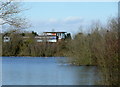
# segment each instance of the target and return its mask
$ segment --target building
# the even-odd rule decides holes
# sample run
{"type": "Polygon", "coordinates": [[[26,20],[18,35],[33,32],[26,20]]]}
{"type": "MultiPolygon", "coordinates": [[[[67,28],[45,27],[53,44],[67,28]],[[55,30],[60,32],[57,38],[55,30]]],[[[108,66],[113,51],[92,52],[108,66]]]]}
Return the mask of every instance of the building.
{"type": "Polygon", "coordinates": [[[37,36],[36,35],[35,40],[38,42],[57,42],[57,37],[53,35],[49,36],[41,35],[37,36]]]}
{"type": "Polygon", "coordinates": [[[43,32],[43,35],[51,38],[47,41],[50,42],[57,42],[63,40],[65,40],[66,36],[66,33],[68,32],[43,32]]]}
{"type": "Polygon", "coordinates": [[[4,36],[3,42],[9,42],[10,41],[10,37],[8,36],[4,36]]]}
{"type": "Polygon", "coordinates": [[[66,36],[66,32],[43,32],[43,35],[36,36],[35,38],[37,42],[53,42],[51,43],[62,41],[60,40],[65,40],[66,36]]]}
{"type": "MultiPolygon", "coordinates": [[[[42,35],[38,35],[34,36],[34,38],[36,41],[37,42],[47,42],[54,43],[62,41],[66,39],[68,34],[69,34],[71,33],[63,32],[43,32],[43,34],[42,35]]],[[[4,37],[4,42],[9,42],[10,41],[10,37],[6,37],[8,36],[4,37]]],[[[21,36],[24,40],[28,39],[31,37],[27,36],[21,36]]]]}

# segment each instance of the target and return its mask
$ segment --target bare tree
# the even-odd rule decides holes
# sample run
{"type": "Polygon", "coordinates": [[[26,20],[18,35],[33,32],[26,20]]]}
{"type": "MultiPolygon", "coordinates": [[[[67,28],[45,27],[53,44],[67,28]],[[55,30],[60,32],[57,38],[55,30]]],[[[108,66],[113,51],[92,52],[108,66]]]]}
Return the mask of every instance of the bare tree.
{"type": "Polygon", "coordinates": [[[27,27],[28,27],[26,20],[26,18],[24,18],[19,14],[24,10],[22,9],[21,8],[20,2],[15,2],[15,0],[3,0],[5,1],[0,1],[0,21],[3,21],[1,22],[0,23],[0,25],[3,25],[1,26],[6,25],[15,29],[15,30],[24,29],[27,27]]]}

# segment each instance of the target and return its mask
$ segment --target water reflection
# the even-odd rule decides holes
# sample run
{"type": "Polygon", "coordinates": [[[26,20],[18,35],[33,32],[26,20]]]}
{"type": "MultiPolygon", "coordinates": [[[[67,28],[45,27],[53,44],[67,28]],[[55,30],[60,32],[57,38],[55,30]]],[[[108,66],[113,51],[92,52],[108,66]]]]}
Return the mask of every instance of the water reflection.
{"type": "Polygon", "coordinates": [[[35,58],[29,57],[17,57],[19,58],[11,57],[4,57],[3,60],[3,85],[94,85],[95,83],[95,81],[99,80],[98,71],[97,72],[97,67],[93,66],[74,66],[66,64],[66,59],[64,58],[56,58],[54,57],[50,58],[34,57],[35,58]],[[61,64],[60,60],[63,61],[61,64]],[[59,63],[58,61],[59,59],[59,63]]]}

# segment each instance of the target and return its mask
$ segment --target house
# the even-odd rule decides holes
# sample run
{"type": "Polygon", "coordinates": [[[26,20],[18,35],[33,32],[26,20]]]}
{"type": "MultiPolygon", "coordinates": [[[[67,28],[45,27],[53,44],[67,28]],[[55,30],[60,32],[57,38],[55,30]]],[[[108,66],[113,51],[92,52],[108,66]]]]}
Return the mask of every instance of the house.
{"type": "Polygon", "coordinates": [[[65,40],[66,36],[66,32],[43,32],[43,34],[38,36],[35,36],[36,41],[39,42],[49,42],[53,43],[58,42],[62,40],[65,40]]]}
{"type": "MultiPolygon", "coordinates": [[[[37,41],[35,42],[47,42],[54,43],[58,42],[63,41],[67,38],[68,34],[70,35],[70,33],[64,32],[42,32],[44,33],[40,35],[36,35],[32,37],[37,41]]],[[[5,36],[3,41],[5,42],[9,42],[10,41],[10,37],[9,36],[5,36]]],[[[23,35],[22,37],[22,35],[21,36],[23,39],[24,40],[31,38],[27,35],[28,36],[23,35]]]]}
{"type": "Polygon", "coordinates": [[[43,32],[43,35],[46,37],[50,37],[48,40],[48,42],[57,42],[63,40],[67,39],[66,38],[66,33],[68,32],[43,32]]]}
{"type": "Polygon", "coordinates": [[[8,36],[4,36],[3,42],[9,42],[10,41],[10,37],[8,36]]]}
{"type": "Polygon", "coordinates": [[[36,36],[35,38],[37,42],[57,42],[57,37],[53,35],[48,36],[44,35],[38,35],[40,36],[36,36]]]}

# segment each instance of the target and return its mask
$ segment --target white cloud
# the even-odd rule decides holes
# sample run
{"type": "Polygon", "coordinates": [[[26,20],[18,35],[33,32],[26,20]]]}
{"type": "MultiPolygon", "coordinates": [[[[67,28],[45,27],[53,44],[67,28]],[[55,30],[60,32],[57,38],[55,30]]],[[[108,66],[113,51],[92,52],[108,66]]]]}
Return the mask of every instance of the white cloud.
{"type": "Polygon", "coordinates": [[[77,31],[78,31],[79,27],[83,24],[84,20],[83,22],[83,18],[74,16],[69,16],[64,18],[59,19],[55,18],[51,18],[43,20],[37,20],[39,21],[35,20],[33,23],[34,28],[35,26],[35,31],[41,32],[48,31],[52,31],[53,28],[55,31],[62,31],[74,33],[77,31]]]}
{"type": "Polygon", "coordinates": [[[63,20],[64,23],[67,23],[74,24],[82,22],[84,20],[82,18],[73,16],[68,16],[70,17],[67,17],[64,19],[63,20]]]}
{"type": "Polygon", "coordinates": [[[81,20],[81,18],[80,17],[68,16],[70,17],[66,17],[64,20],[65,22],[72,21],[81,20]]]}
{"type": "Polygon", "coordinates": [[[50,18],[48,21],[51,23],[56,23],[58,20],[54,18],[50,18]]]}
{"type": "Polygon", "coordinates": [[[84,20],[80,17],[73,16],[70,16],[66,17],[62,19],[51,18],[45,21],[45,22],[54,24],[55,22],[55,24],[58,23],[69,23],[73,24],[82,22],[84,20]]]}

